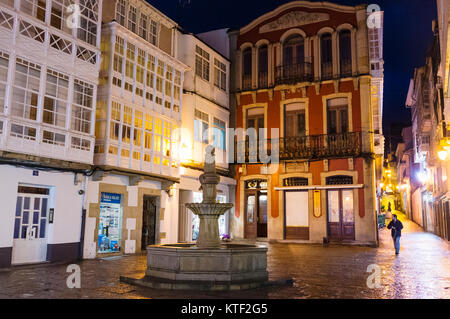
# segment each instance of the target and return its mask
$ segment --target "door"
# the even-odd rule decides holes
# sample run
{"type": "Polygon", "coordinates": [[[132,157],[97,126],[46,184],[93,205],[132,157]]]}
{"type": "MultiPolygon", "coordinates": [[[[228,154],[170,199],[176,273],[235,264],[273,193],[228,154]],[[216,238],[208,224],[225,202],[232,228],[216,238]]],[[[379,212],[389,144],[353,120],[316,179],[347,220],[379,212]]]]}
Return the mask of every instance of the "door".
{"type": "Polygon", "coordinates": [[[245,195],[245,222],[244,237],[248,239],[257,239],[257,215],[258,211],[257,200],[258,198],[256,190],[255,192],[247,192],[245,195]]]}
{"type": "Polygon", "coordinates": [[[155,245],[156,243],[156,201],[154,197],[144,196],[143,207],[142,243],[141,247],[144,251],[148,245],[155,245]]]}
{"type": "Polygon", "coordinates": [[[353,196],[353,190],[329,190],[327,199],[328,203],[328,235],[331,241],[353,241],[355,238],[353,196]]]}
{"type": "Polygon", "coordinates": [[[306,191],[294,192],[296,191],[285,191],[285,239],[309,240],[309,203],[308,192],[306,191]]]}
{"type": "Polygon", "coordinates": [[[19,193],[17,197],[14,230],[14,235],[12,257],[12,264],[38,263],[46,260],[47,250],[47,244],[48,196],[44,195],[19,193]]]}
{"type": "Polygon", "coordinates": [[[266,238],[267,236],[267,193],[258,192],[258,204],[257,233],[257,237],[266,238]]]}

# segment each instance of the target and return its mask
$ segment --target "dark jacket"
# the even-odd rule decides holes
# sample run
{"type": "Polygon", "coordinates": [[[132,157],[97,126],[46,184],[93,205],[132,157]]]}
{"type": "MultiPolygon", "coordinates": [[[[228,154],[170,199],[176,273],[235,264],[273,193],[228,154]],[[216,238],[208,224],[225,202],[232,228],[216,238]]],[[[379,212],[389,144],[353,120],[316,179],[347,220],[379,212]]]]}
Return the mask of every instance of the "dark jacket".
{"type": "Polygon", "coordinates": [[[390,229],[391,229],[391,235],[393,238],[400,237],[401,237],[401,231],[403,228],[403,224],[397,219],[395,222],[393,221],[390,222],[387,228],[390,229]]]}

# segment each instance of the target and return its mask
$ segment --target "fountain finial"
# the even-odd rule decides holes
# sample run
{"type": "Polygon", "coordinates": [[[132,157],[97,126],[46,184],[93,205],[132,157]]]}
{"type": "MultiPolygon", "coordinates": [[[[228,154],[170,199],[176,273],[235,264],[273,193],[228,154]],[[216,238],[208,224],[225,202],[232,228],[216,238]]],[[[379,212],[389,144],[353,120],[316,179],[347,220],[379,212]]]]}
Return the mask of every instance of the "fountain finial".
{"type": "Polygon", "coordinates": [[[199,178],[203,192],[203,199],[202,203],[190,203],[185,205],[194,213],[200,217],[199,233],[196,246],[200,248],[217,248],[221,245],[219,237],[218,218],[234,206],[232,204],[222,203],[217,203],[217,185],[221,179],[216,172],[215,159],[215,148],[209,144],[206,148],[205,152],[204,173],[199,178]]]}

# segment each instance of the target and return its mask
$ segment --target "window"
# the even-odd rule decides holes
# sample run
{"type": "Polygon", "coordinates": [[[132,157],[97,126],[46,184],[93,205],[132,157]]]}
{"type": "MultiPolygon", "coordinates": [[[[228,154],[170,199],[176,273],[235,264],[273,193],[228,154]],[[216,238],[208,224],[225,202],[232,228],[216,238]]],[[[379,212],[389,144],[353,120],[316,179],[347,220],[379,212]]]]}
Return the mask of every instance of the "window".
{"type": "Polygon", "coordinates": [[[15,124],[11,124],[11,127],[10,136],[34,141],[36,140],[36,129],[31,127],[24,126],[15,124]]]}
{"type": "Polygon", "coordinates": [[[210,57],[209,53],[208,53],[202,49],[200,47],[196,46],[196,75],[209,82],[210,78],[210,57]]]}
{"type": "Polygon", "coordinates": [[[347,133],[349,128],[348,127],[348,105],[347,98],[338,98],[334,99],[327,100],[327,107],[328,129],[328,134],[340,134],[347,133]]]}
{"type": "Polygon", "coordinates": [[[151,22],[150,29],[150,33],[149,42],[156,46],[157,46],[158,42],[158,24],[157,22],[152,20],[151,22]]]}
{"type": "Polygon", "coordinates": [[[157,74],[156,81],[156,87],[157,91],[162,93],[163,89],[164,68],[164,64],[162,61],[158,60],[157,74]]]}
{"type": "Polygon", "coordinates": [[[147,114],[145,116],[144,136],[144,148],[148,150],[151,150],[152,148],[152,140],[153,122],[153,118],[151,115],[147,114]]]}
{"type": "Polygon", "coordinates": [[[380,48],[379,33],[379,29],[375,28],[370,28],[368,32],[369,34],[369,41],[370,59],[373,60],[380,59],[381,54],[380,53],[380,48]]]}
{"type": "Polygon", "coordinates": [[[148,55],[147,65],[146,82],[147,87],[153,89],[154,87],[154,81],[155,63],[155,57],[151,55],[148,55]]]}
{"type": "Polygon", "coordinates": [[[27,22],[22,20],[18,20],[20,21],[20,34],[30,38],[39,42],[43,43],[45,39],[45,30],[27,22]]]}
{"type": "Polygon", "coordinates": [[[118,141],[119,137],[120,126],[121,116],[121,107],[120,103],[113,101],[112,100],[111,112],[111,116],[110,135],[110,139],[113,140],[118,141]]]}
{"type": "Polygon", "coordinates": [[[114,54],[113,65],[113,69],[115,72],[122,73],[123,58],[116,54],[114,54]]]}
{"type": "Polygon", "coordinates": [[[132,6],[129,7],[128,18],[128,29],[134,33],[136,33],[137,12],[136,8],[132,6]]]}
{"type": "Polygon", "coordinates": [[[148,40],[148,18],[145,14],[141,13],[140,17],[139,30],[139,36],[146,40],[148,40]]]}
{"type": "Polygon", "coordinates": [[[348,76],[352,75],[352,64],[351,41],[351,32],[348,30],[343,30],[339,32],[339,41],[340,63],[340,70],[341,76],[348,76]]]}
{"type": "Polygon", "coordinates": [[[124,106],[123,118],[122,127],[122,143],[130,144],[131,136],[132,116],[132,108],[127,106],[124,106]]]}
{"type": "Polygon", "coordinates": [[[283,44],[283,66],[289,66],[301,64],[305,62],[305,54],[304,38],[297,34],[289,37],[286,40],[283,44]]]}
{"type": "MultiPolygon", "coordinates": [[[[166,73],[165,90],[165,94],[167,98],[171,98],[172,96],[172,87],[173,71],[173,67],[169,66],[167,66],[166,69],[166,73]]],[[[170,106],[169,107],[170,109],[170,106]]]]}
{"type": "Polygon", "coordinates": [[[8,71],[9,55],[5,53],[1,52],[0,53],[0,113],[1,115],[4,111],[5,102],[6,88],[7,79],[8,75],[8,71]]]}
{"type": "Polygon", "coordinates": [[[321,36],[321,61],[322,79],[331,79],[333,76],[332,43],[332,37],[330,33],[326,33],[321,36]]]}
{"type": "Polygon", "coordinates": [[[209,115],[199,110],[195,109],[194,131],[194,140],[202,143],[207,144],[209,143],[209,139],[208,135],[209,131],[209,115]]]}
{"type": "Polygon", "coordinates": [[[78,29],[78,38],[90,44],[95,46],[97,43],[97,34],[98,12],[98,5],[96,1],[88,0],[80,0],[79,2],[81,11],[80,22],[80,26],[78,29]]]}
{"type": "Polygon", "coordinates": [[[115,43],[115,53],[116,53],[122,56],[124,55],[124,39],[118,36],[116,36],[115,43]]]}
{"type": "Polygon", "coordinates": [[[30,62],[17,58],[16,61],[16,69],[13,90],[13,95],[11,111],[12,116],[22,118],[33,120],[37,120],[37,110],[40,79],[41,67],[30,62]]]}
{"type": "Polygon", "coordinates": [[[86,151],[90,151],[90,146],[91,144],[89,140],[84,139],[76,137],[72,137],[71,142],[71,148],[86,151]]]}
{"type": "Polygon", "coordinates": [[[263,45],[265,46],[260,47],[258,51],[258,84],[259,88],[264,88],[268,86],[268,49],[267,45],[263,45]]]}
{"type": "MultiPolygon", "coordinates": [[[[170,122],[165,121],[164,123],[163,142],[163,156],[166,157],[170,157],[171,155],[170,151],[171,143],[170,144],[172,133],[172,126],[170,122]]],[[[168,166],[169,166],[169,162],[168,158],[163,160],[163,165],[168,166]]]]}
{"type": "Polygon", "coordinates": [[[242,89],[251,89],[252,87],[252,49],[250,48],[246,48],[248,49],[245,49],[242,55],[242,75],[243,73],[242,82],[242,89]]]}
{"type": "Polygon", "coordinates": [[[225,135],[226,126],[225,122],[220,120],[221,119],[214,118],[213,135],[213,145],[217,148],[223,150],[225,150],[226,146],[226,133],[225,135]]]}
{"type": "Polygon", "coordinates": [[[118,0],[116,8],[116,21],[123,26],[125,26],[125,25],[126,5],[125,0],[118,0]]]}
{"type": "Polygon", "coordinates": [[[55,49],[63,52],[70,55],[72,54],[72,42],[64,39],[56,35],[50,34],[50,46],[55,49]]]}
{"type": "Polygon", "coordinates": [[[304,103],[293,103],[285,106],[285,137],[297,137],[306,135],[306,127],[305,108],[304,103]]]}
{"type": "Polygon", "coordinates": [[[254,108],[252,108],[248,110],[247,111],[247,129],[251,129],[251,128],[255,129],[256,137],[258,139],[260,135],[260,129],[264,129],[265,124],[264,117],[264,108],[258,107],[254,108]]]}
{"type": "Polygon", "coordinates": [[[91,132],[91,123],[93,103],[93,96],[94,86],[77,79],[75,79],[74,86],[74,90],[71,119],[71,129],[80,132],[90,134],[91,132]]]}
{"type": "Polygon", "coordinates": [[[176,70],[175,74],[174,87],[174,99],[179,101],[181,97],[181,72],[177,70],[176,70]]]}
{"type": "Polygon", "coordinates": [[[68,6],[71,4],[71,0],[53,0],[52,3],[50,23],[51,25],[52,26],[69,34],[72,34],[72,29],[68,27],[66,21],[69,17],[71,15],[67,11],[68,6]]]}
{"type": "Polygon", "coordinates": [[[134,130],[133,143],[135,146],[140,147],[142,143],[142,138],[143,118],[143,114],[141,111],[135,110],[134,130]]]}
{"type": "Polygon", "coordinates": [[[44,22],[45,22],[46,1],[44,0],[22,0],[20,4],[20,10],[25,13],[30,15],[44,22]]]}
{"type": "Polygon", "coordinates": [[[216,59],[214,59],[214,66],[215,64],[214,73],[214,82],[215,86],[225,91],[227,86],[226,83],[226,65],[216,59]]]}
{"type": "Polygon", "coordinates": [[[46,90],[44,99],[43,120],[44,123],[62,127],[66,127],[66,115],[68,94],[69,78],[68,76],[64,75],[48,69],[47,73],[46,90]]]}
{"type": "Polygon", "coordinates": [[[14,25],[14,17],[4,11],[0,10],[0,26],[5,28],[9,30],[12,30],[14,25]]]}
{"type": "MultiPolygon", "coordinates": [[[[159,118],[155,118],[154,121],[154,152],[161,153],[162,132],[162,120],[159,118]]],[[[159,165],[160,163],[160,157],[154,157],[154,163],[159,165]]]]}
{"type": "Polygon", "coordinates": [[[65,135],[49,131],[45,130],[43,132],[43,136],[42,141],[43,143],[55,145],[63,147],[65,146],[65,135]]]}

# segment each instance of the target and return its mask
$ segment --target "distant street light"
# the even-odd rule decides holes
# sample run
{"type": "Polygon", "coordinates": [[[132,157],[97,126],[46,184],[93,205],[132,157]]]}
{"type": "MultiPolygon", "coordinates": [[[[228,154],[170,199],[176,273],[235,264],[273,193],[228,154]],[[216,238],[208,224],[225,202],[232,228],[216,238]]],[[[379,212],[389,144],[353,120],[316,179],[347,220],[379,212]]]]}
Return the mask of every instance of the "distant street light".
{"type": "Polygon", "coordinates": [[[438,158],[439,156],[440,160],[445,161],[448,155],[447,149],[446,151],[444,148],[441,148],[438,152],[438,158]]]}

